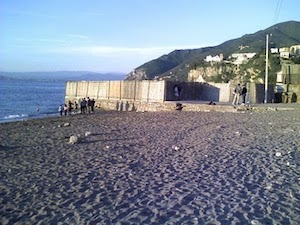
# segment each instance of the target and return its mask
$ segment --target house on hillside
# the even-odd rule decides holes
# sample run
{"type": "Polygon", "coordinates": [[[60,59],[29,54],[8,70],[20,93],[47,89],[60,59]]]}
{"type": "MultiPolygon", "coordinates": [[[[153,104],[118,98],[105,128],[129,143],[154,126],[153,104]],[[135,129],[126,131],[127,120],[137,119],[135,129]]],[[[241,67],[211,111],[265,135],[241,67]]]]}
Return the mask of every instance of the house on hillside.
{"type": "Polygon", "coordinates": [[[287,60],[290,56],[290,48],[288,47],[284,47],[279,49],[281,59],[282,58],[287,58],[287,60]]]}
{"type": "Polygon", "coordinates": [[[228,58],[233,59],[234,59],[233,64],[238,65],[242,64],[246,62],[250,59],[254,57],[257,54],[255,53],[234,53],[228,58]]]}
{"type": "Polygon", "coordinates": [[[279,49],[277,48],[270,48],[271,55],[272,54],[278,54],[279,53],[279,49]]]}
{"type": "Polygon", "coordinates": [[[212,56],[211,55],[205,56],[207,57],[203,60],[206,62],[222,62],[224,57],[222,53],[220,55],[212,56]]]}
{"type": "Polygon", "coordinates": [[[293,56],[300,56],[300,45],[293,45],[295,46],[291,46],[290,49],[290,55],[293,56]]]}

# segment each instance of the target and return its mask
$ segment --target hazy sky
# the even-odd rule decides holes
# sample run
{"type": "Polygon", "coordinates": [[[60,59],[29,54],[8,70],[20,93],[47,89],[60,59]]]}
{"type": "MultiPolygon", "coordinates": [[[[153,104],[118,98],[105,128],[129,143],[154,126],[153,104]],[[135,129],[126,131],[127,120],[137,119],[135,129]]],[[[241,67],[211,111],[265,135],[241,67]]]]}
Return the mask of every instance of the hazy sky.
{"type": "Polygon", "coordinates": [[[267,28],[277,23],[291,20],[300,21],[300,0],[294,0],[158,0],[8,0],[0,0],[0,71],[47,71],[70,70],[82,70],[103,72],[110,71],[128,72],[146,62],[177,49],[198,48],[217,45],[231,39],[238,38],[245,34],[253,33],[267,28]]]}

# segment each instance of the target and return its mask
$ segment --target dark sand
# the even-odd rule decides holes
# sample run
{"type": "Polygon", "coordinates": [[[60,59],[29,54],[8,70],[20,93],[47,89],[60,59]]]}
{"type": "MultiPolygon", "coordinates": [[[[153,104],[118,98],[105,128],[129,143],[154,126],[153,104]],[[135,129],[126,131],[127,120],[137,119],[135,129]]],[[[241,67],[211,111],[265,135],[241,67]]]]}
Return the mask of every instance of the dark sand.
{"type": "Polygon", "coordinates": [[[245,113],[195,112],[149,112],[145,113],[127,112],[105,112],[99,111],[94,114],[59,118],[51,118],[0,124],[0,224],[168,224],[300,224],[300,110],[282,111],[245,113]],[[75,134],[83,136],[87,131],[92,133],[75,144],[68,144],[68,137],[75,134]],[[67,122],[71,124],[67,127],[62,126],[67,122]]]}

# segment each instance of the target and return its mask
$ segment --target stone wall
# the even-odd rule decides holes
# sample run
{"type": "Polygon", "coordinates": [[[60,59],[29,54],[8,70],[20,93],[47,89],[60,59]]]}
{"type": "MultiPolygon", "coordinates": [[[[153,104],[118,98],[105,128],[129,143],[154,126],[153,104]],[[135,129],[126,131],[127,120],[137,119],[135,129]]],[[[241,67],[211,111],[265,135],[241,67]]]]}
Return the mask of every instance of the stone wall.
{"type": "MultiPolygon", "coordinates": [[[[250,103],[250,104],[257,103],[264,103],[265,95],[265,85],[263,84],[249,83],[246,85],[248,92],[246,101],[250,103]]],[[[268,85],[268,96],[267,102],[269,103],[273,103],[275,100],[274,85],[268,85]]]]}
{"type": "Polygon", "coordinates": [[[300,84],[300,65],[296,64],[297,65],[291,64],[284,64],[283,66],[282,64],[282,69],[283,83],[286,84],[300,84]]]}
{"type": "Polygon", "coordinates": [[[175,85],[179,86],[181,89],[181,93],[180,100],[189,100],[187,101],[194,100],[206,101],[223,102],[229,102],[231,98],[231,85],[228,83],[212,83],[190,82],[177,82],[167,81],[166,86],[166,101],[172,101],[176,100],[174,94],[174,89],[175,85]]]}
{"type": "MultiPolygon", "coordinates": [[[[84,81],[76,82],[70,81],[66,83],[66,101],[76,101],[79,103],[82,98],[90,97],[95,99],[97,107],[114,110],[125,111],[146,111],[153,110],[155,111],[163,108],[165,101],[196,101],[231,102],[233,97],[232,94],[233,84],[227,83],[210,83],[188,82],[156,81],[150,81],[146,80],[144,81],[84,81]],[[174,90],[175,84],[181,88],[181,94],[179,99],[176,98],[174,94],[174,90]]],[[[252,103],[264,103],[264,84],[258,84],[250,83],[246,85],[248,90],[247,102],[252,103]]],[[[268,102],[272,102],[274,98],[274,93],[272,85],[269,86],[268,102]]],[[[298,98],[298,90],[295,89],[298,98]]]]}
{"type": "Polygon", "coordinates": [[[165,95],[165,81],[84,81],[76,82],[70,81],[66,83],[66,99],[78,100],[83,98],[88,97],[100,100],[124,100],[135,101],[158,102],[163,102],[165,95]]]}

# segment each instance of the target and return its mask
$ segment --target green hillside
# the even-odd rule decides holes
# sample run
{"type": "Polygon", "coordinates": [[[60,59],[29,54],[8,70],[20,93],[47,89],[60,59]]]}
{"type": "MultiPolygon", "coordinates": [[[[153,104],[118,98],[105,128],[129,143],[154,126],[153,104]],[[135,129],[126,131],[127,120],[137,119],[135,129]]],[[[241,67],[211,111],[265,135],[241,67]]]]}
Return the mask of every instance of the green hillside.
{"type": "MultiPolygon", "coordinates": [[[[225,59],[233,53],[252,52],[256,52],[260,56],[264,54],[265,50],[265,44],[266,34],[271,34],[269,39],[270,47],[277,47],[277,48],[300,44],[300,22],[294,21],[290,21],[286,22],[280,23],[263,30],[259,31],[253,34],[247,34],[239,38],[227,41],[217,46],[185,50],[176,50],[168,54],[146,63],[136,68],[136,71],[143,70],[148,80],[157,77],[163,77],[170,76],[170,80],[179,80],[186,81],[189,70],[193,69],[202,63],[206,56],[210,55],[214,56],[215,55],[223,54],[225,59]],[[238,46],[248,46],[240,51],[238,46]]],[[[132,74],[128,74],[126,78],[128,80],[136,78],[132,74]]],[[[261,61],[255,66],[262,66],[261,61]]],[[[259,56],[255,59],[263,60],[259,56]]],[[[264,68],[260,68],[258,69],[264,70],[264,68]]],[[[255,64],[255,61],[250,63],[255,64]]]]}

